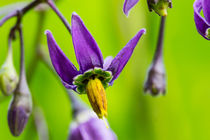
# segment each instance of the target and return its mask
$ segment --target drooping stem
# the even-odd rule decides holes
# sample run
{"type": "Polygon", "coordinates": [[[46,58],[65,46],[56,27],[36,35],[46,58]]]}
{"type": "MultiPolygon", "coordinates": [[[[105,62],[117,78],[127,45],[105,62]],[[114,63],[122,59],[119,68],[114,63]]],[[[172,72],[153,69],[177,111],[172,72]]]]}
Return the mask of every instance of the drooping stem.
{"type": "Polygon", "coordinates": [[[47,2],[48,4],[57,15],[61,20],[66,27],[70,34],[71,34],[71,27],[67,20],[65,18],[62,14],[58,9],[55,4],[52,0],[48,0],[47,2]]]}
{"type": "Polygon", "coordinates": [[[166,17],[164,16],[162,16],[161,19],[160,27],[159,32],[157,47],[155,53],[153,60],[153,63],[157,63],[163,61],[163,44],[164,38],[165,24],[166,17]]]}
{"type": "Polygon", "coordinates": [[[24,41],[23,37],[22,28],[20,24],[18,31],[19,31],[20,43],[20,77],[19,84],[24,83],[22,82],[26,82],[25,66],[25,61],[24,58],[25,60],[24,55],[24,46],[23,39],[24,41]]]}
{"type": "Polygon", "coordinates": [[[12,38],[9,37],[8,42],[8,51],[7,60],[5,61],[10,62],[8,61],[13,62],[12,60],[13,58],[12,45],[12,38]]]}

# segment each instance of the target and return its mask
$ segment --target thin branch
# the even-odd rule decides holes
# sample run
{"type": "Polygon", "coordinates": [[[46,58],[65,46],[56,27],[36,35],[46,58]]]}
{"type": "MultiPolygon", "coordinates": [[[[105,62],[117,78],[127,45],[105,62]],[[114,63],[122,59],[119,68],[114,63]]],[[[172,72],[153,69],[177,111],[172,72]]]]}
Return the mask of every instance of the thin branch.
{"type": "Polygon", "coordinates": [[[161,20],[159,32],[158,40],[157,47],[155,53],[154,60],[153,58],[153,63],[155,63],[161,61],[162,61],[163,57],[162,59],[163,55],[162,57],[163,49],[163,44],[164,38],[165,24],[166,18],[167,17],[163,16],[162,15],[161,20]]]}
{"type": "Polygon", "coordinates": [[[34,1],[30,3],[23,8],[19,10],[14,11],[9,14],[3,18],[0,22],[0,26],[2,26],[5,22],[13,17],[18,16],[18,13],[21,12],[23,16],[24,14],[25,16],[25,12],[26,13],[33,8],[42,2],[41,0],[34,0],[34,1]]]}
{"type": "Polygon", "coordinates": [[[62,21],[63,23],[66,27],[70,34],[71,34],[71,27],[67,20],[65,18],[62,14],[58,9],[55,4],[52,0],[48,0],[47,2],[48,4],[56,14],[62,21]]]}
{"type": "Polygon", "coordinates": [[[20,55],[20,77],[19,84],[23,82],[26,82],[25,65],[25,61],[24,52],[24,45],[23,41],[24,39],[23,38],[22,27],[19,27],[18,31],[19,29],[20,43],[21,44],[20,47],[21,47],[20,50],[21,54],[20,55]]]}

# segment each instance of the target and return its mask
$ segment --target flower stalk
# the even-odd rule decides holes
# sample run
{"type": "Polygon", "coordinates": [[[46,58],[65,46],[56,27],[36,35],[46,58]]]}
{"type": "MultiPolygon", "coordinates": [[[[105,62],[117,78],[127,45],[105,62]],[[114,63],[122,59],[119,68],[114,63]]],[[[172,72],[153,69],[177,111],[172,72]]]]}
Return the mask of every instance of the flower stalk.
{"type": "Polygon", "coordinates": [[[19,13],[17,22],[15,28],[16,26],[16,30],[19,32],[20,44],[20,53],[21,51],[20,58],[20,77],[18,85],[14,93],[14,95],[8,111],[8,122],[11,133],[15,136],[19,136],[21,134],[25,127],[28,121],[28,119],[32,111],[32,100],[30,92],[26,79],[25,69],[24,54],[24,47],[22,30],[21,23],[21,13],[19,13]]]}
{"type": "Polygon", "coordinates": [[[1,26],[8,20],[13,17],[19,16],[18,15],[21,11],[22,15],[24,15],[30,10],[37,6],[39,4],[43,2],[40,0],[34,0],[34,1],[30,3],[21,9],[16,11],[14,11],[9,14],[3,18],[0,22],[0,26],[1,26]]]}
{"type": "Polygon", "coordinates": [[[56,14],[61,20],[71,35],[71,27],[67,20],[65,18],[56,6],[54,2],[52,1],[54,0],[47,0],[47,3],[56,14]]]}
{"type": "Polygon", "coordinates": [[[147,92],[154,96],[161,94],[165,94],[165,88],[166,84],[165,79],[165,71],[163,59],[163,45],[164,37],[165,23],[166,17],[161,17],[161,20],[159,34],[157,46],[153,60],[153,61],[148,71],[147,78],[144,86],[144,90],[147,94],[147,92]]]}

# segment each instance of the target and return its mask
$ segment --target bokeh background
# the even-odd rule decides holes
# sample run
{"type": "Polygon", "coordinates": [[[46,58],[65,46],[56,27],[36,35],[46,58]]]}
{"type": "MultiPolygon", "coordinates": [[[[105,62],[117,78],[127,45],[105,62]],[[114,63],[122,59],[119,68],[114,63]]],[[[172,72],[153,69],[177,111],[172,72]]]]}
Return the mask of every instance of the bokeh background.
{"type": "MultiPolygon", "coordinates": [[[[182,0],[173,1],[173,8],[169,12],[166,23],[166,27],[164,47],[164,58],[167,75],[167,95],[154,98],[143,93],[143,86],[147,71],[152,59],[156,46],[158,32],[159,28],[160,18],[157,14],[148,12],[146,0],[141,0],[131,11],[128,18],[123,14],[122,9],[124,0],[59,0],[57,6],[70,23],[72,11],[77,12],[83,20],[85,24],[96,40],[102,51],[104,57],[111,55],[115,56],[122,47],[142,28],[146,28],[147,32],[141,39],[132,56],[119,78],[115,81],[114,85],[106,90],[108,101],[108,119],[111,127],[117,135],[119,140],[202,140],[206,140],[210,139],[210,108],[210,46],[209,42],[201,37],[197,32],[194,24],[193,15],[193,0],[181,1],[182,0]]],[[[71,112],[71,106],[67,95],[59,81],[53,75],[43,63],[39,63],[36,69],[30,84],[30,89],[37,104],[42,110],[44,114],[49,128],[50,136],[50,140],[63,140],[67,138],[68,134],[69,125],[72,119],[71,112]]],[[[71,37],[65,27],[52,10],[48,9],[41,35],[41,43],[46,49],[46,37],[43,32],[47,29],[51,30],[58,44],[75,65],[78,67],[73,48],[71,37]]],[[[31,117],[22,136],[16,138],[11,135],[7,123],[7,112],[11,97],[4,98],[2,94],[0,96],[0,140],[37,140],[38,137],[31,117]]],[[[24,41],[26,50],[26,68],[30,69],[30,64],[34,51],[35,37],[38,25],[39,12],[32,10],[25,15],[23,22],[24,41]]],[[[7,40],[9,29],[13,26],[15,19],[13,18],[0,28],[0,65],[4,62],[7,50],[7,40]]],[[[13,42],[14,54],[14,58],[16,69],[19,70],[19,41],[13,42]]],[[[0,0],[0,9],[5,5],[21,1],[19,0],[0,0]]],[[[85,94],[80,97],[89,105],[86,95],[85,94]]],[[[4,17],[1,14],[0,18],[4,17]]],[[[9,11],[14,10],[10,8],[9,11]]]]}

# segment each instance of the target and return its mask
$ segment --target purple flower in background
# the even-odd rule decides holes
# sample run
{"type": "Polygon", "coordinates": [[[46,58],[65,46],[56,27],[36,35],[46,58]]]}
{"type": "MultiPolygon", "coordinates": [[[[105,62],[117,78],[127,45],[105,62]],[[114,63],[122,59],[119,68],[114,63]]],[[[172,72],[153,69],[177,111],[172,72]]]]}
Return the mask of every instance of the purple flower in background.
{"type": "Polygon", "coordinates": [[[103,116],[107,116],[107,102],[106,97],[105,90],[108,86],[113,84],[114,80],[116,80],[119,75],[128,61],[132,54],[134,49],[143,33],[145,33],[145,29],[140,30],[118,54],[114,59],[112,57],[108,57],[104,60],[101,52],[96,42],[90,33],[85,26],[82,20],[77,14],[73,13],[71,22],[72,24],[72,38],[75,52],[77,60],[79,64],[80,69],[81,70],[77,71],[76,67],[72,64],[59,47],[55,41],[50,31],[46,31],[49,51],[52,63],[56,71],[60,77],[65,87],[69,89],[72,89],[81,94],[86,92],[89,100],[94,111],[95,111],[99,118],[103,118],[103,116]]]}
{"type": "Polygon", "coordinates": [[[205,39],[210,40],[210,0],[196,0],[194,3],[194,18],[196,26],[198,31],[205,39]],[[204,16],[203,18],[200,14],[201,10],[203,10],[203,14],[204,16]]]}
{"type": "MultiPolygon", "coordinates": [[[[167,16],[167,10],[168,6],[170,8],[172,8],[172,0],[147,0],[149,11],[150,11],[154,10],[158,15],[163,16],[167,16]]],[[[137,4],[139,0],[125,0],[123,8],[123,10],[126,16],[128,16],[130,10],[137,4]]]]}
{"type": "Polygon", "coordinates": [[[128,16],[130,10],[137,4],[139,0],[125,0],[123,7],[123,10],[126,16],[128,16]]]}
{"type": "MultiPolygon", "coordinates": [[[[103,120],[97,118],[96,114],[93,112],[89,110],[85,110],[85,111],[79,113],[71,124],[70,127],[70,131],[68,140],[117,140],[117,138],[115,134],[111,129],[107,128],[107,127],[103,121],[103,120]]],[[[104,121],[106,121],[105,119],[104,121]]]]}

